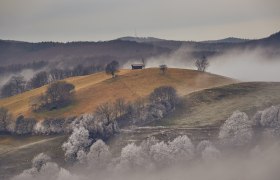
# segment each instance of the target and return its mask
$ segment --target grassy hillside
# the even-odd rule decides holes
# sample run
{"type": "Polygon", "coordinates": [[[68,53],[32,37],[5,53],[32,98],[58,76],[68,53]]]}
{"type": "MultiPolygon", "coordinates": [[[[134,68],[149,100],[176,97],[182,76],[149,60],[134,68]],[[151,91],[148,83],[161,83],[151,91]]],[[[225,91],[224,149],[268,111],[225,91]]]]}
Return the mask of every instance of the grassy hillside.
{"type": "Polygon", "coordinates": [[[64,141],[66,141],[67,137],[62,135],[58,136],[18,136],[4,135],[0,135],[0,179],[10,179],[13,175],[21,173],[24,170],[30,168],[31,162],[34,156],[35,156],[42,152],[46,153],[51,156],[54,161],[58,161],[59,165],[64,161],[64,155],[61,146],[64,141]]]}
{"type": "Polygon", "coordinates": [[[210,89],[206,89],[201,91],[192,93],[184,97],[181,103],[174,112],[170,114],[162,121],[161,121],[160,125],[192,127],[197,126],[214,125],[214,124],[218,125],[228,118],[233,112],[237,110],[245,112],[251,117],[259,110],[262,110],[272,105],[280,104],[280,83],[258,82],[250,82],[246,83],[240,83],[223,86],[210,89]]]}
{"type": "Polygon", "coordinates": [[[193,143],[197,143],[203,140],[208,140],[215,141],[217,138],[220,126],[234,111],[239,110],[247,113],[251,118],[258,110],[262,110],[273,105],[280,104],[280,83],[251,82],[249,83],[238,83],[194,92],[184,96],[179,106],[177,106],[176,110],[161,120],[148,125],[144,127],[139,127],[132,130],[124,130],[119,134],[110,139],[109,145],[115,149],[119,149],[127,144],[132,142],[136,143],[144,140],[148,137],[153,136],[159,139],[167,141],[178,136],[187,134],[189,136],[193,143]]]}
{"type": "Polygon", "coordinates": [[[30,98],[41,95],[46,90],[46,86],[36,89],[8,98],[0,100],[0,107],[2,106],[8,108],[13,115],[17,116],[21,114],[28,116],[35,117],[39,119],[45,117],[72,116],[94,111],[99,104],[109,101],[113,101],[118,98],[122,97],[128,101],[132,101],[138,98],[142,98],[148,95],[157,87],[164,85],[169,85],[175,87],[180,95],[182,96],[198,90],[234,83],[234,80],[220,76],[207,73],[204,73],[192,70],[180,69],[168,69],[167,74],[161,74],[158,68],[148,68],[150,69],[138,70],[121,70],[118,77],[113,79],[104,73],[99,73],[91,75],[71,78],[67,79],[67,81],[74,84],[76,92],[75,97],[75,102],[71,105],[65,108],[48,112],[40,113],[32,113],[30,107],[30,98]]]}

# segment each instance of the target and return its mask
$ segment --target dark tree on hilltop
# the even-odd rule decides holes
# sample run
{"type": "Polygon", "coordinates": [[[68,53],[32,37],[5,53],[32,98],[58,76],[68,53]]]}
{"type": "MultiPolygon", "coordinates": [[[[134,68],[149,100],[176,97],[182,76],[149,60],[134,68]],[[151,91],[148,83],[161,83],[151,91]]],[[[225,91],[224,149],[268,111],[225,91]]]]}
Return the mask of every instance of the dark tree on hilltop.
{"type": "Polygon", "coordinates": [[[42,86],[48,84],[49,80],[48,75],[48,73],[44,71],[40,72],[34,75],[32,79],[31,77],[30,84],[31,88],[37,88],[42,86]]]}
{"type": "Polygon", "coordinates": [[[51,103],[59,102],[66,101],[67,101],[72,98],[70,97],[72,96],[71,91],[74,90],[75,86],[72,84],[68,83],[64,81],[60,81],[56,82],[55,82],[51,84],[50,84],[46,92],[46,96],[47,96],[51,103]]]}
{"type": "Polygon", "coordinates": [[[40,97],[41,103],[39,109],[45,109],[49,110],[56,109],[63,107],[71,103],[73,96],[75,86],[72,84],[68,83],[64,81],[56,81],[58,82],[51,83],[48,87],[45,94],[40,97]]]}
{"type": "Polygon", "coordinates": [[[2,87],[1,92],[2,97],[7,97],[15,95],[21,93],[25,91],[26,83],[26,81],[25,81],[23,76],[14,76],[2,87]]]}
{"type": "Polygon", "coordinates": [[[162,64],[164,65],[160,65],[159,67],[162,74],[166,74],[164,73],[166,72],[168,67],[166,66],[168,65],[162,64]]]}
{"type": "Polygon", "coordinates": [[[105,69],[106,73],[112,75],[113,79],[115,77],[117,72],[118,72],[119,68],[119,62],[117,61],[112,61],[111,63],[107,64],[105,69]]]}
{"type": "Polygon", "coordinates": [[[204,56],[202,56],[202,58],[197,59],[195,63],[195,67],[196,66],[198,71],[206,72],[204,71],[207,69],[209,65],[208,59],[204,56]]]}

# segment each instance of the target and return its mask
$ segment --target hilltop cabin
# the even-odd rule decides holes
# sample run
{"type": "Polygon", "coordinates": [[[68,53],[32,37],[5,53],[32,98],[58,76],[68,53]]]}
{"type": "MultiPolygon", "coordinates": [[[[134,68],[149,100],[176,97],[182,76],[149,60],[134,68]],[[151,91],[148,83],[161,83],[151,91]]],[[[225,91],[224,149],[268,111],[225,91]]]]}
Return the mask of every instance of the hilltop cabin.
{"type": "Polygon", "coordinates": [[[145,65],[143,64],[133,64],[132,65],[131,64],[132,70],[141,69],[145,68],[145,65]]]}

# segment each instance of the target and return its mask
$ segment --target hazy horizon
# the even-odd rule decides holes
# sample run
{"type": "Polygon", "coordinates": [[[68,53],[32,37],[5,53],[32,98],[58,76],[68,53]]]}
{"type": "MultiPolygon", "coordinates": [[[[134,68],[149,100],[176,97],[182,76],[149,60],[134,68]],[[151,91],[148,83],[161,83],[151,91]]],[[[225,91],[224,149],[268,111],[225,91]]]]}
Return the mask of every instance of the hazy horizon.
{"type": "Polygon", "coordinates": [[[111,39],[101,40],[73,40],[65,41],[49,40],[45,40],[31,41],[27,40],[9,39],[4,39],[0,37],[0,40],[7,41],[15,41],[32,43],[49,42],[61,43],[76,42],[104,42],[108,41],[115,40],[128,37],[135,38],[153,38],[165,40],[178,41],[184,41],[189,42],[187,41],[196,42],[201,42],[212,41],[216,41],[223,40],[229,38],[234,38],[248,40],[252,40],[265,38],[276,33],[280,32],[280,28],[279,31],[274,32],[266,35],[262,37],[254,38],[245,38],[247,37],[242,38],[238,37],[230,36],[217,39],[210,39],[198,40],[194,40],[182,39],[184,40],[176,39],[164,38],[160,37],[144,36],[134,36],[130,35],[118,37],[115,37],[111,39]]]}
{"type": "Polygon", "coordinates": [[[181,0],[168,1],[164,0],[141,1],[131,0],[110,0],[106,1],[98,0],[83,0],[79,1],[71,0],[62,0],[58,1],[52,0],[47,1],[31,0],[22,1],[18,0],[2,0],[0,3],[0,22],[1,26],[0,35],[0,39],[34,42],[47,41],[67,42],[74,41],[104,41],[126,36],[151,37],[174,40],[182,40],[197,41],[223,39],[229,37],[235,37],[245,39],[256,39],[266,37],[280,30],[280,2],[276,0],[246,0],[248,1],[234,0],[227,1],[219,0],[205,1],[189,0],[185,1],[181,0]]]}

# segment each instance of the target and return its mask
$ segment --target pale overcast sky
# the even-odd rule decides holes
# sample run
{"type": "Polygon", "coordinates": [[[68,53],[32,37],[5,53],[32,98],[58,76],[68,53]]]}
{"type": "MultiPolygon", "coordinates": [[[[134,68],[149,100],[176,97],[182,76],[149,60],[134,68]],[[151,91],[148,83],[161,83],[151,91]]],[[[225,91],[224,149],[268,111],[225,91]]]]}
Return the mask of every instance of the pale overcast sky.
{"type": "Polygon", "coordinates": [[[88,41],[109,40],[124,36],[132,36],[147,37],[149,36],[168,39],[181,40],[201,40],[220,39],[226,37],[255,38],[259,38],[267,36],[280,30],[280,0],[0,0],[0,39],[22,40],[35,42],[40,41],[88,41]]]}

